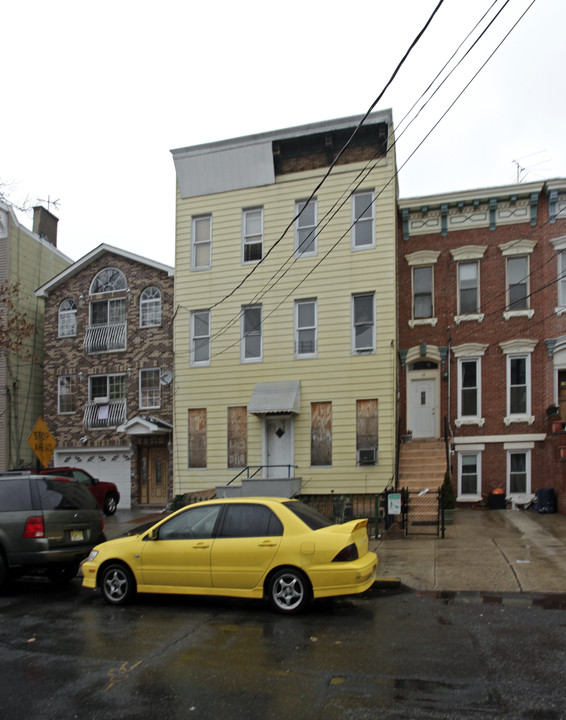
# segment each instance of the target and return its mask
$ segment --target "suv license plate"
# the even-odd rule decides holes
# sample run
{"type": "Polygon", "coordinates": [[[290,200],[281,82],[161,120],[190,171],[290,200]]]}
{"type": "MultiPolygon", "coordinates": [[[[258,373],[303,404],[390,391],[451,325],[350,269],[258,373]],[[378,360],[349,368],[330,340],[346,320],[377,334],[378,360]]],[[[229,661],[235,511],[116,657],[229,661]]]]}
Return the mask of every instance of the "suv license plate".
{"type": "Polygon", "coordinates": [[[70,533],[70,537],[71,541],[82,541],[84,538],[83,531],[81,530],[71,530],[70,533]]]}

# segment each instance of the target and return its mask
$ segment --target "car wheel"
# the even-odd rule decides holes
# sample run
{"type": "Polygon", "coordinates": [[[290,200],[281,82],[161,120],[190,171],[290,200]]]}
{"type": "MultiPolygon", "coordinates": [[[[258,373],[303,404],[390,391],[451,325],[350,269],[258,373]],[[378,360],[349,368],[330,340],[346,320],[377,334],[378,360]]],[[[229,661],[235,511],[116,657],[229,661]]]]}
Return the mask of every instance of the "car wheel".
{"type": "Polygon", "coordinates": [[[80,562],[73,562],[71,563],[59,564],[48,568],[47,575],[50,581],[55,584],[61,585],[65,585],[76,577],[80,566],[80,562]]]}
{"type": "Polygon", "coordinates": [[[104,503],[104,514],[110,516],[108,515],[112,515],[116,512],[117,506],[117,499],[115,495],[111,493],[106,495],[104,503]]]}
{"type": "Polygon", "coordinates": [[[101,581],[101,586],[102,592],[107,602],[114,605],[122,605],[127,603],[133,596],[136,590],[134,577],[129,569],[125,566],[119,563],[115,563],[106,567],[103,571],[101,581]]]}
{"type": "Polygon", "coordinates": [[[309,602],[311,598],[311,589],[309,581],[302,572],[293,568],[279,569],[270,579],[268,589],[268,597],[273,608],[279,612],[287,614],[294,614],[303,610],[309,602]]]}

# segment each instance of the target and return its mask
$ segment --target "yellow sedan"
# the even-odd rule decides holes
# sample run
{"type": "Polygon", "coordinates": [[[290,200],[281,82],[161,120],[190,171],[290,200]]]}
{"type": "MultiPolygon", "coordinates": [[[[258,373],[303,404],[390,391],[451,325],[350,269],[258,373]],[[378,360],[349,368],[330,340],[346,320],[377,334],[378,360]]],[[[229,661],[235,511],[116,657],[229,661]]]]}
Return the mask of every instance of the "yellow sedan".
{"type": "Polygon", "coordinates": [[[188,506],[136,534],[115,539],[96,546],[83,564],[83,586],[93,589],[100,588],[106,600],[113,605],[125,604],[137,593],[155,593],[209,595],[248,598],[267,598],[276,610],[285,613],[295,613],[304,609],[311,599],[362,593],[375,582],[378,558],[368,547],[367,518],[335,525],[315,510],[296,500],[281,498],[233,498],[212,500],[188,506]]]}

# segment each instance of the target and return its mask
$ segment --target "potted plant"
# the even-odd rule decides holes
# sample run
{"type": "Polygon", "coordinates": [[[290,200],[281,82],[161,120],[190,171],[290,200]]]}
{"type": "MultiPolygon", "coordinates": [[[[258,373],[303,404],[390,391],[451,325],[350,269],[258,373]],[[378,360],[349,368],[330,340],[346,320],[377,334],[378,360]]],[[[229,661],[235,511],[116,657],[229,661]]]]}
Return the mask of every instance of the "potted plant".
{"type": "Polygon", "coordinates": [[[444,511],[444,519],[445,525],[453,524],[456,510],[456,498],[453,487],[451,482],[449,469],[446,471],[441,489],[444,511]]]}

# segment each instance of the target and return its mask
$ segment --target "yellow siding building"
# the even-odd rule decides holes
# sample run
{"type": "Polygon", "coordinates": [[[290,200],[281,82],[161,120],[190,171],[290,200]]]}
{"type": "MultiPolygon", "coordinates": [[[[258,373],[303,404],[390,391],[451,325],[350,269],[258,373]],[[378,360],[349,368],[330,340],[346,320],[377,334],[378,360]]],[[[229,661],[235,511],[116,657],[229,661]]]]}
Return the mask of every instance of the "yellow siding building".
{"type": "Polygon", "coordinates": [[[218,488],[219,494],[285,494],[374,493],[382,491],[394,476],[396,400],[396,169],[391,112],[372,113],[359,128],[360,116],[172,151],[177,175],[175,316],[174,494],[218,488]]]}

